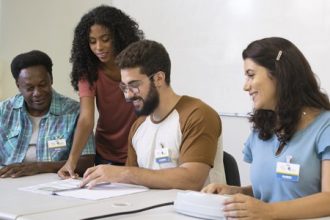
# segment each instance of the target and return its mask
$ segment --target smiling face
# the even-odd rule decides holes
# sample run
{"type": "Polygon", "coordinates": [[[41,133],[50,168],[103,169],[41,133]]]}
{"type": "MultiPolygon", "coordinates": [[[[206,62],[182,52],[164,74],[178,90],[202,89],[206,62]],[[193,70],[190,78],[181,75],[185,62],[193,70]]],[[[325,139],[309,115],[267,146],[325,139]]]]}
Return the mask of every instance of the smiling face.
{"type": "Polygon", "coordinates": [[[121,81],[122,79],[121,86],[122,88],[126,87],[128,89],[122,89],[124,93],[125,97],[128,102],[132,102],[135,108],[135,111],[138,116],[143,115],[150,115],[158,107],[159,103],[159,94],[152,80],[154,75],[148,76],[140,72],[140,68],[136,67],[137,68],[126,68],[121,70],[121,81]]]}
{"type": "Polygon", "coordinates": [[[50,75],[47,71],[45,67],[41,65],[36,65],[38,66],[33,66],[22,69],[19,74],[16,84],[20,92],[23,96],[28,112],[33,116],[41,116],[45,115],[48,111],[51,103],[52,95],[52,81],[50,75]]]}
{"type": "Polygon", "coordinates": [[[95,24],[91,26],[89,36],[89,45],[91,50],[98,58],[101,62],[106,64],[114,61],[113,48],[111,36],[110,31],[105,27],[101,25],[95,24]]]}
{"type": "Polygon", "coordinates": [[[276,87],[276,81],[271,75],[267,69],[255,63],[250,59],[248,58],[244,60],[244,67],[246,79],[244,86],[244,90],[248,92],[252,98],[254,105],[254,109],[259,110],[261,109],[266,110],[275,110],[277,102],[276,87]]]}

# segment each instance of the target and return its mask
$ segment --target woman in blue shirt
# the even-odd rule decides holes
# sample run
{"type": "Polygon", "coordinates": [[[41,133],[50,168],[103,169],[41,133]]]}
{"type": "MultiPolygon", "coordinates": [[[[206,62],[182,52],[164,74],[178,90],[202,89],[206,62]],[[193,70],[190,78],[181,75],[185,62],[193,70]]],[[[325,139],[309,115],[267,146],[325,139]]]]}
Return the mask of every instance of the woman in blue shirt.
{"type": "Polygon", "coordinates": [[[251,178],[252,186],[240,187],[217,184],[210,184],[201,191],[209,193],[234,194],[224,202],[224,215],[229,218],[250,219],[297,219],[330,216],[330,104],[327,95],[321,92],[320,88],[308,62],[296,46],[286,39],[273,37],[254,41],[243,51],[244,67],[246,78],[244,90],[249,92],[254,104],[254,109],[249,121],[253,123],[253,130],[245,144],[243,152],[245,161],[251,164],[251,178]]]}

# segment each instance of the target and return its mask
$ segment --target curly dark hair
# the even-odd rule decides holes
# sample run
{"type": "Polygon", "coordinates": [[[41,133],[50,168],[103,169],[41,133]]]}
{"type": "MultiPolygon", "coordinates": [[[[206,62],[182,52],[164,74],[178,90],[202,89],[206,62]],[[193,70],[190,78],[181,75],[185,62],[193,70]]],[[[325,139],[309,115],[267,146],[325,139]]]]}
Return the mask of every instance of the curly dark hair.
{"type": "Polygon", "coordinates": [[[291,42],[285,39],[277,37],[272,37],[254,41],[249,44],[242,54],[244,60],[248,58],[267,69],[271,75],[276,81],[277,105],[274,111],[268,110],[255,110],[250,115],[250,120],[253,124],[253,128],[259,132],[259,138],[263,140],[269,140],[275,133],[278,137],[280,142],[283,147],[293,136],[297,129],[298,123],[301,117],[303,107],[311,107],[319,109],[329,110],[330,106],[329,99],[327,95],[321,91],[316,78],[307,60],[298,48],[291,42]],[[278,55],[281,50],[281,56],[278,55]]]}
{"type": "Polygon", "coordinates": [[[27,68],[32,66],[41,65],[45,67],[50,76],[52,82],[53,78],[52,73],[52,68],[53,64],[51,58],[45,53],[41,51],[37,50],[33,50],[28,52],[19,54],[13,58],[12,62],[11,63],[11,69],[12,75],[14,78],[16,82],[22,69],[27,68]]]}
{"type": "Polygon", "coordinates": [[[116,63],[121,69],[126,68],[138,67],[142,70],[140,71],[148,76],[150,76],[159,71],[165,72],[165,82],[170,86],[170,79],[171,63],[170,58],[168,53],[163,45],[157,42],[149,40],[141,40],[130,45],[120,53],[117,57],[115,61],[116,63]]]}
{"type": "Polygon", "coordinates": [[[74,33],[74,37],[72,45],[71,56],[70,61],[73,65],[71,75],[71,83],[75,90],[78,91],[78,82],[83,76],[91,85],[98,79],[97,71],[101,63],[91,50],[89,44],[89,35],[91,26],[95,24],[101,25],[107,28],[111,35],[112,44],[114,48],[114,55],[118,54],[131,43],[144,38],[144,34],[142,30],[140,30],[138,24],[121,10],[110,6],[102,5],[93,9],[84,15],[76,27],[74,33]]]}

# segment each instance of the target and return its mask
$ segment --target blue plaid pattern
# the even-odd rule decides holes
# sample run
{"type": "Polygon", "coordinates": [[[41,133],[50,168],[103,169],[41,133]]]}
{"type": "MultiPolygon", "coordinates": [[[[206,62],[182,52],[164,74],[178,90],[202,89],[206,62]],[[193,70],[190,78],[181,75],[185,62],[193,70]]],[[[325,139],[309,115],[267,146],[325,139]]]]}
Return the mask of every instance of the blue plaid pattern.
{"type": "MultiPolygon", "coordinates": [[[[74,132],[79,113],[79,103],[67,97],[65,97],[53,90],[52,97],[52,101],[49,112],[44,116],[42,118],[40,122],[37,146],[37,161],[58,161],[65,160],[68,158],[72,144],[74,132]],[[65,138],[66,142],[66,147],[51,149],[53,148],[48,148],[48,141],[65,138]]],[[[0,103],[0,163],[6,165],[23,161],[26,154],[32,133],[32,123],[29,117],[24,104],[24,100],[23,96],[19,94],[0,103]]],[[[82,153],[84,155],[91,154],[95,154],[95,146],[93,134],[91,134],[85,147],[82,153]]]]}

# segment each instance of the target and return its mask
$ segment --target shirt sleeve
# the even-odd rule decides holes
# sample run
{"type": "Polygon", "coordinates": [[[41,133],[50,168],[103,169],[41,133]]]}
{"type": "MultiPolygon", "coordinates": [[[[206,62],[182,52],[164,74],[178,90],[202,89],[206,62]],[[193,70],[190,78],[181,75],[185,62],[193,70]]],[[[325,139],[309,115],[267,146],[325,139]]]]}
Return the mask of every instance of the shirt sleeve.
{"type": "Polygon", "coordinates": [[[213,167],[218,145],[218,141],[221,134],[221,121],[219,116],[214,110],[209,107],[205,105],[201,105],[189,114],[188,118],[181,120],[186,122],[182,125],[182,141],[180,150],[179,163],[180,165],[184,163],[191,162],[199,162],[207,164],[213,167]]]}
{"type": "MultiPolygon", "coordinates": [[[[5,102],[0,102],[0,118],[1,119],[2,119],[3,115],[4,104],[3,103],[5,102]]],[[[1,122],[1,120],[0,119],[0,122],[1,122]]]]}
{"type": "Polygon", "coordinates": [[[125,165],[128,166],[133,166],[138,167],[137,156],[136,152],[132,144],[132,139],[136,131],[141,124],[145,119],[145,117],[139,117],[133,124],[131,127],[129,134],[128,141],[128,153],[126,163],[125,165]]]}
{"type": "Polygon", "coordinates": [[[95,89],[95,84],[94,82],[93,86],[90,86],[87,80],[85,79],[80,79],[78,83],[79,95],[80,99],[82,97],[93,97],[95,96],[95,92],[96,88],[95,89]]]}
{"type": "Polygon", "coordinates": [[[253,159],[251,149],[251,142],[253,134],[254,133],[251,133],[248,138],[244,144],[243,153],[243,160],[248,163],[252,163],[253,159]]]}
{"type": "Polygon", "coordinates": [[[330,125],[329,125],[325,127],[320,134],[317,143],[317,149],[319,156],[322,160],[330,160],[330,125]]]}

